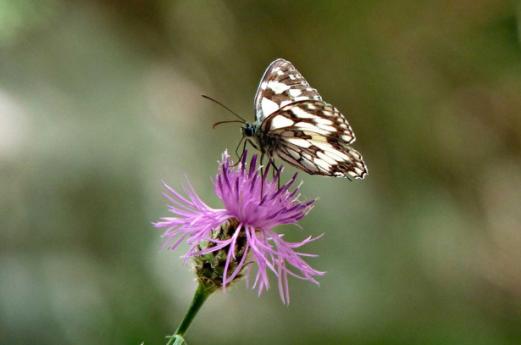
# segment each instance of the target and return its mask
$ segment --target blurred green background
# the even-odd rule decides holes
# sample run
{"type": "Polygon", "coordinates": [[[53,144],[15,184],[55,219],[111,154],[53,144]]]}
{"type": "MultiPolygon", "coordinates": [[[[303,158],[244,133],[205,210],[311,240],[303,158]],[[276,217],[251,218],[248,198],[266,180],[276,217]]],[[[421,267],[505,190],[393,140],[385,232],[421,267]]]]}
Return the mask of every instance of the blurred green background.
{"type": "Polygon", "coordinates": [[[292,305],[282,306],[275,288],[260,298],[240,283],[226,293],[212,295],[188,333],[189,344],[467,344],[521,344],[521,8],[516,2],[487,0],[431,1],[192,1],[100,0],[96,1],[0,0],[0,344],[165,344],[164,336],[173,331],[185,312],[195,285],[191,269],[178,259],[181,253],[161,250],[160,234],[150,223],[167,214],[161,191],[161,179],[180,189],[186,175],[210,206],[220,207],[210,184],[223,149],[233,150],[241,132],[234,125],[211,130],[211,123],[233,117],[199,96],[204,93],[215,97],[253,120],[253,96],[264,68],[276,57],[290,59],[324,98],[345,112],[358,137],[355,147],[362,152],[369,168],[369,176],[363,183],[302,175],[305,197],[320,197],[318,205],[302,223],[304,231],[288,226],[294,240],[325,232],[325,237],[306,249],[321,255],[310,263],[327,273],[319,287],[291,279],[292,305]]]}

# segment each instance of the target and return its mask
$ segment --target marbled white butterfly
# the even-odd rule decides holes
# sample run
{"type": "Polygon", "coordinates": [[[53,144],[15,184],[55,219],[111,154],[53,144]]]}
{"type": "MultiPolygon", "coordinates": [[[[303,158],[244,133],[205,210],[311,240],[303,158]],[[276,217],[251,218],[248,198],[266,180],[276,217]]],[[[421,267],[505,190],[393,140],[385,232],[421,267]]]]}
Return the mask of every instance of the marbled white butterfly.
{"type": "MultiPolygon", "coordinates": [[[[242,130],[244,143],[243,150],[248,142],[260,151],[262,156],[266,155],[270,158],[268,164],[273,164],[274,155],[290,164],[312,175],[320,175],[362,179],[367,175],[367,168],[360,153],[349,146],[355,141],[355,136],[349,124],[343,115],[332,105],[324,101],[316,89],[312,88],[299,72],[289,61],[282,59],[277,59],[270,64],[261,79],[255,98],[256,121],[252,123],[247,122],[237,114],[241,121],[219,121],[214,126],[224,123],[233,122],[243,122],[242,130]]],[[[204,96],[222,105],[209,97],[204,96]]]]}

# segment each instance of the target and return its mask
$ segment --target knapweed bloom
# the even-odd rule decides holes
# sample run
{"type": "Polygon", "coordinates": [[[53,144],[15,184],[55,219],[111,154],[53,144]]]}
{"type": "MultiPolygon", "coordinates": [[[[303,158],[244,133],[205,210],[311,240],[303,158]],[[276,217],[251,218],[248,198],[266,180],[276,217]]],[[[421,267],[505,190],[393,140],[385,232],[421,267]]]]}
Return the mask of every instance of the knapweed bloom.
{"type": "Polygon", "coordinates": [[[307,214],[314,205],[314,200],[300,201],[300,188],[296,187],[290,190],[297,178],[297,173],[287,182],[282,184],[280,178],[282,168],[269,170],[269,166],[262,168],[257,166],[257,156],[253,155],[247,167],[247,152],[244,153],[239,163],[234,166],[228,154],[224,152],[214,184],[215,193],[225,207],[221,209],[211,208],[201,200],[189,183],[184,196],[165,184],[166,191],[164,195],[170,201],[169,210],[174,217],[164,217],[154,226],[165,230],[163,235],[169,248],[175,249],[184,241],[190,246],[184,258],[194,258],[198,279],[206,284],[214,284],[216,288],[225,287],[245,273],[254,275],[252,287],[258,290],[259,295],[270,286],[268,275],[270,270],[277,279],[280,295],[283,303],[289,303],[288,276],[293,276],[318,284],[315,278],[325,273],[314,269],[304,261],[303,257],[312,257],[316,255],[296,251],[302,246],[318,238],[309,237],[299,242],[290,242],[285,240],[282,234],[275,231],[276,226],[284,224],[295,224],[307,214]]]}

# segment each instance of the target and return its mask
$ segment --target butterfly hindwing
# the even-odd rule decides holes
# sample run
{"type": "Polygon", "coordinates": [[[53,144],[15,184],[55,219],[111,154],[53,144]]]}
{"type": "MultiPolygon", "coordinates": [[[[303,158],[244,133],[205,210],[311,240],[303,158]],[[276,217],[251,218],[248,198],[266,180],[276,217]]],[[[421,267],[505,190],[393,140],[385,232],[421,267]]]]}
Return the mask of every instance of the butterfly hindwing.
{"type": "Polygon", "coordinates": [[[348,145],[355,141],[355,136],[347,121],[339,111],[331,105],[322,101],[299,101],[285,106],[264,120],[260,129],[275,143],[273,152],[282,159],[310,174],[345,177],[363,179],[367,173],[367,169],[360,154],[348,145]]]}
{"type": "Polygon", "coordinates": [[[358,179],[363,179],[367,173],[367,169],[360,154],[351,147],[339,145],[338,143],[331,143],[304,139],[305,141],[293,142],[289,140],[282,141],[276,153],[280,158],[296,167],[301,169],[311,175],[320,175],[342,177],[358,179]]]}
{"type": "Polygon", "coordinates": [[[255,108],[256,118],[259,123],[278,110],[286,105],[296,102],[306,100],[316,100],[321,101],[322,99],[316,89],[310,87],[309,83],[304,79],[302,75],[289,61],[282,59],[277,59],[269,65],[261,79],[255,98],[255,108]]]}

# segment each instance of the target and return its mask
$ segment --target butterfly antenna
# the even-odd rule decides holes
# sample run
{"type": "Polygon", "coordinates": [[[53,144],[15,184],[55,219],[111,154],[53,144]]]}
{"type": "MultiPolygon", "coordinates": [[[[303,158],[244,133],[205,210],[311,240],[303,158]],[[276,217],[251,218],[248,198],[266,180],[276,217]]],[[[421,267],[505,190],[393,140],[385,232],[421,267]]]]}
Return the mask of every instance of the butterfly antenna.
{"type": "Polygon", "coordinates": [[[215,122],[212,126],[212,128],[216,128],[218,126],[222,124],[231,123],[244,123],[244,121],[236,120],[229,120],[225,121],[221,121],[215,122]]]}
{"type": "MultiPolygon", "coordinates": [[[[219,105],[234,115],[242,121],[235,121],[237,122],[246,123],[247,121],[241,116],[226,106],[222,103],[206,95],[202,95],[202,97],[211,101],[219,105]]],[[[217,123],[213,125],[216,126],[214,125],[220,124],[218,123],[217,123]]],[[[221,123],[225,123],[223,120],[221,123]]]]}

